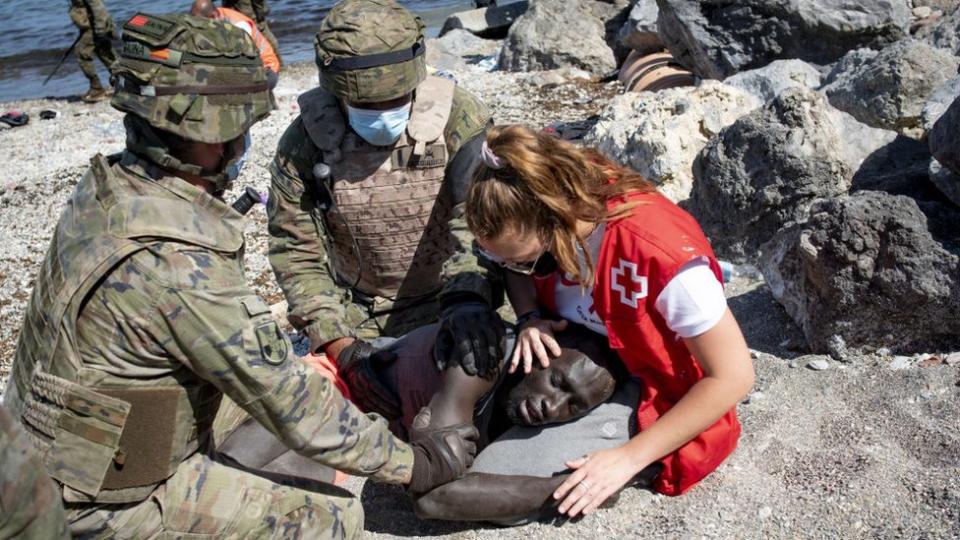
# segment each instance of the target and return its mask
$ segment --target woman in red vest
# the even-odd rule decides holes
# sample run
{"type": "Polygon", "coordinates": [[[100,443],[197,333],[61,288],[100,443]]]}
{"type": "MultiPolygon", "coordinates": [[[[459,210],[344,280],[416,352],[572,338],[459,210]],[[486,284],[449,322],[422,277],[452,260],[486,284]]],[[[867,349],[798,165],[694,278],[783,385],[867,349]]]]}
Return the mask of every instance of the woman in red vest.
{"type": "Polygon", "coordinates": [[[589,513],[648,466],[658,462],[664,467],[653,487],[660,493],[679,496],[711,472],[735,449],[740,430],[734,407],[753,385],[754,373],[747,345],[723,295],[721,269],[697,221],[666,198],[636,172],[615,163],[594,150],[580,148],[548,134],[517,126],[504,126],[490,129],[467,201],[467,223],[487,257],[507,268],[507,294],[517,314],[520,333],[509,371],[515,370],[521,361],[528,372],[535,357],[544,365],[560,351],[551,334],[573,320],[605,335],[633,376],[643,381],[646,390],[636,411],[640,432],[622,447],[596,452],[566,464],[575,472],[555,493],[561,514],[589,513]]]}

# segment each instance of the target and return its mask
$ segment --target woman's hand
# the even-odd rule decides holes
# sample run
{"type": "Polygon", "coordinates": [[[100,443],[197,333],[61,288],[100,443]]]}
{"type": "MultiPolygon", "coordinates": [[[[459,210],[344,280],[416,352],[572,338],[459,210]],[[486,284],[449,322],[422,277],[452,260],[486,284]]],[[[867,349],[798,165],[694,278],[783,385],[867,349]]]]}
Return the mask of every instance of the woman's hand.
{"type": "Polygon", "coordinates": [[[554,336],[554,332],[562,331],[567,328],[568,321],[564,319],[557,321],[536,318],[529,321],[522,326],[517,338],[517,342],[512,355],[508,372],[513,374],[522,358],[524,373],[529,373],[532,369],[533,358],[537,358],[543,367],[549,366],[551,356],[556,357],[561,354],[561,349],[554,336]]]}
{"type": "Polygon", "coordinates": [[[644,468],[643,464],[638,463],[628,447],[622,446],[617,448],[601,450],[575,460],[566,462],[567,466],[574,471],[554,493],[554,499],[561,500],[558,511],[572,518],[579,514],[586,515],[594,510],[612,495],[616,493],[635,477],[644,468]]]}

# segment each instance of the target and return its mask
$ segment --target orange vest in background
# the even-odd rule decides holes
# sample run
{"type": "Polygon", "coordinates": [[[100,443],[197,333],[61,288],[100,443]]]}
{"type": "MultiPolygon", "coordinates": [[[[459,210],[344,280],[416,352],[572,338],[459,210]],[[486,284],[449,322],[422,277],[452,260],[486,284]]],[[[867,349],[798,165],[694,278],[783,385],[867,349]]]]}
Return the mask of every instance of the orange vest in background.
{"type": "Polygon", "coordinates": [[[280,63],[275,51],[269,42],[257,28],[255,22],[250,18],[238,11],[228,8],[221,7],[216,8],[218,15],[218,19],[225,20],[242,29],[250,35],[259,51],[260,56],[265,68],[269,69],[275,73],[280,73],[280,63]]]}

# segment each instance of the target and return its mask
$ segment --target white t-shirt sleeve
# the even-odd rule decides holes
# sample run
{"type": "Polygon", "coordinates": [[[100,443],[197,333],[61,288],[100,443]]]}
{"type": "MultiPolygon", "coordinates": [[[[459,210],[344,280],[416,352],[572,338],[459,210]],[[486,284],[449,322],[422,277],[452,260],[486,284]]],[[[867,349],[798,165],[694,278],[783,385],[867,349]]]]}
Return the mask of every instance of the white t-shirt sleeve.
{"type": "Polygon", "coordinates": [[[722,285],[713,272],[705,259],[696,259],[685,264],[661,292],[656,301],[655,307],[664,318],[668,327],[682,338],[695,337],[713,328],[724,314],[727,307],[722,285]]]}

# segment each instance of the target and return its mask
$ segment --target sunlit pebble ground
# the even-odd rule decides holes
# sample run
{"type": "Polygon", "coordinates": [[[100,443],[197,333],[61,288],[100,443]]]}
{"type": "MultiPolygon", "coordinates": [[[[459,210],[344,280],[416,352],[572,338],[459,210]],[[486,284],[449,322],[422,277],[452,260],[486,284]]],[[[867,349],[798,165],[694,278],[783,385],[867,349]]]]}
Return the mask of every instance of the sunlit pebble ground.
{"type": "MultiPolygon", "coordinates": [[[[802,352],[802,336],[761,282],[749,272],[735,277],[726,294],[753,351],[758,384],[738,408],[744,430],[739,449],[719,470],[686,496],[671,499],[633,488],[623,492],[617,505],[573,524],[540,523],[509,530],[475,523],[460,524],[425,522],[415,518],[401,489],[352,478],[345,487],[360,495],[367,515],[366,530],[373,537],[438,536],[461,539],[484,538],[960,538],[960,372],[935,356],[893,357],[881,355],[857,356],[842,364],[802,352]],[[804,367],[814,360],[825,362],[830,369],[818,372],[804,367]]],[[[0,228],[4,233],[0,259],[0,389],[5,381],[31,285],[63,206],[94,154],[121,151],[125,139],[119,114],[104,103],[92,105],[60,100],[32,100],[5,104],[1,109],[26,111],[33,118],[28,126],[0,132],[0,163],[6,164],[0,185],[0,228]],[[62,112],[57,120],[39,120],[37,113],[48,107],[62,112]]],[[[484,71],[479,65],[460,63],[448,71],[490,106],[498,123],[524,123],[535,127],[589,118],[620,90],[618,84],[565,80],[562,73],[518,74],[484,71]]],[[[281,133],[298,112],[295,96],[316,86],[316,70],[311,64],[289,66],[276,91],[279,109],[253,128],[252,156],[237,186],[252,185],[265,192],[269,182],[267,167],[281,133]]],[[[266,218],[261,206],[248,213],[246,266],[249,285],[272,304],[282,300],[266,258],[266,218]]],[[[226,198],[231,201],[240,191],[235,188],[226,198]]]]}

